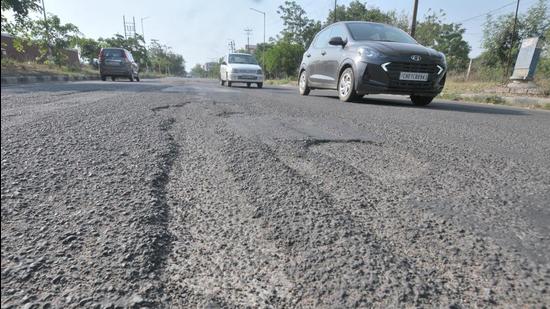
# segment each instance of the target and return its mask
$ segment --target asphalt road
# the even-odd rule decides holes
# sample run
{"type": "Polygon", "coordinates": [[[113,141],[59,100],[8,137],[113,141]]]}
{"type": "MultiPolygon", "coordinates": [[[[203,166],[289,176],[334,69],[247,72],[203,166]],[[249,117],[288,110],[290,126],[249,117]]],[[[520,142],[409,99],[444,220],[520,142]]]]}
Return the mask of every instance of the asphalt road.
{"type": "Polygon", "coordinates": [[[436,101],[422,109],[399,97],[373,96],[356,103],[341,103],[332,92],[313,91],[309,97],[298,97],[296,89],[280,87],[253,88],[220,86],[213,81],[166,79],[140,82],[86,82],[1,86],[1,307],[171,307],[487,307],[541,306],[550,304],[550,113],[507,107],[436,101]]]}

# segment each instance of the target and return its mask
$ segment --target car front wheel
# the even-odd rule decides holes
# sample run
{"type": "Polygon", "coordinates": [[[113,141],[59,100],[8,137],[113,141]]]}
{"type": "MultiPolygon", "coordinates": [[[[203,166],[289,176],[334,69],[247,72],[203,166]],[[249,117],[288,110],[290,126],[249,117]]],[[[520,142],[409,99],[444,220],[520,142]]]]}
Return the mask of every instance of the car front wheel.
{"type": "Polygon", "coordinates": [[[338,83],[338,94],[341,101],[348,102],[352,101],[357,98],[357,94],[355,90],[355,83],[354,74],[352,68],[346,68],[340,76],[338,83]]]}
{"type": "Polygon", "coordinates": [[[263,83],[257,83],[257,88],[262,88],[263,87],[263,83]]]}
{"type": "Polygon", "coordinates": [[[410,98],[414,105],[419,106],[425,106],[432,102],[432,101],[434,98],[435,97],[423,96],[419,96],[412,95],[410,98]]]}
{"type": "Polygon", "coordinates": [[[299,79],[299,91],[300,95],[304,95],[305,96],[309,95],[310,91],[310,89],[307,83],[307,75],[305,70],[301,72],[299,79]]]}

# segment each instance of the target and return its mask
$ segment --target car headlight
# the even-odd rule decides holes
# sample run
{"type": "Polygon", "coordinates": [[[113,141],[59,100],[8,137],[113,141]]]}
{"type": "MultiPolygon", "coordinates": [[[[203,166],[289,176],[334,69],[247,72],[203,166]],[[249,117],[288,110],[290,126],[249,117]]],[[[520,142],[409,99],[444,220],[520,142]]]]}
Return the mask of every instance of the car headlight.
{"type": "Polygon", "coordinates": [[[256,73],[259,75],[263,75],[261,74],[263,73],[261,69],[259,69],[259,71],[258,69],[256,73]]]}
{"type": "Polygon", "coordinates": [[[375,58],[380,56],[380,53],[377,51],[371,48],[367,47],[364,47],[359,50],[359,55],[363,58],[375,58]]]}
{"type": "Polygon", "coordinates": [[[443,62],[444,63],[446,64],[446,58],[445,54],[444,54],[440,52],[439,55],[441,59],[443,62]]]}

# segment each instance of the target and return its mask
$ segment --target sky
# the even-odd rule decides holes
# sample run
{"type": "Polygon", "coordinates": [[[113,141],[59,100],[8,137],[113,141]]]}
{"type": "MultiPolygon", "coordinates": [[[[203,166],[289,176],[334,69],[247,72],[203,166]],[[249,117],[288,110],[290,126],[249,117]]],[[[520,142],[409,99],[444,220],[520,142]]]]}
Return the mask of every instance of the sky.
{"type": "MultiPolygon", "coordinates": [[[[252,8],[266,12],[266,38],[274,37],[284,28],[277,11],[278,6],[284,3],[284,0],[128,0],[44,0],[46,11],[59,16],[63,22],[70,22],[76,25],[85,36],[90,38],[109,37],[117,33],[124,34],[123,16],[130,20],[135,17],[137,33],[144,33],[147,43],[153,38],[171,47],[172,51],[183,55],[189,69],[196,64],[216,60],[228,51],[229,40],[234,40],[237,48],[244,47],[248,40],[244,29],[251,28],[250,44],[263,43],[263,15],[249,9],[252,8]]],[[[466,30],[465,39],[472,46],[471,58],[481,54],[482,27],[485,20],[485,13],[498,9],[493,15],[512,13],[515,9],[515,0],[419,0],[418,16],[420,20],[431,9],[436,11],[445,10],[446,16],[445,22],[462,22],[466,30]]],[[[334,5],[334,0],[296,0],[307,12],[309,18],[325,21],[329,11],[334,5]]],[[[375,6],[385,11],[394,10],[412,15],[413,0],[370,0],[366,2],[368,7],[375,6]]],[[[538,0],[521,0],[520,5],[520,12],[524,12],[538,0]]],[[[337,0],[339,4],[347,4],[353,0],[337,0]]]]}

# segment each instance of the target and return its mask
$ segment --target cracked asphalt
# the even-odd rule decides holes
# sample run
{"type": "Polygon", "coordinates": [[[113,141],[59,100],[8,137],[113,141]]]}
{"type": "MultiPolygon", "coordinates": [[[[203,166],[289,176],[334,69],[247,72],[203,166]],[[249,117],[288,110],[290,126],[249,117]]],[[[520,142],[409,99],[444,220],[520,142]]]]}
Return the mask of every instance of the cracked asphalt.
{"type": "Polygon", "coordinates": [[[219,86],[215,81],[172,78],[140,82],[84,82],[1,86],[1,308],[38,308],[321,307],[457,307],[546,307],[550,302],[550,112],[440,100],[420,109],[402,97],[370,96],[356,103],[341,103],[331,91],[313,91],[309,97],[299,97],[295,88],[269,87],[262,89],[219,86]]]}

